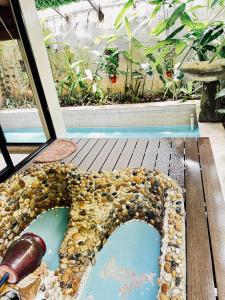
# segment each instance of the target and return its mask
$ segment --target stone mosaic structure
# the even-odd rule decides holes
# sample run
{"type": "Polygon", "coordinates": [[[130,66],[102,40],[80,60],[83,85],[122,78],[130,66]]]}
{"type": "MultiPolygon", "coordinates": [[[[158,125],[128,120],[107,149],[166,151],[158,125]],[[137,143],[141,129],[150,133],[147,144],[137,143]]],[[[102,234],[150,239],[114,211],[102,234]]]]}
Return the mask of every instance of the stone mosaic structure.
{"type": "MultiPolygon", "coordinates": [[[[57,299],[75,299],[79,292],[79,288],[84,284],[86,272],[94,262],[96,255],[101,249],[111,234],[119,225],[133,219],[141,220],[155,227],[160,233],[162,237],[161,256],[159,261],[160,265],[160,272],[158,300],[182,300],[186,298],[185,291],[186,280],[185,275],[185,219],[184,202],[181,190],[173,180],[158,171],[149,171],[142,168],[108,172],[83,172],[70,164],[51,163],[32,167],[27,171],[17,174],[0,186],[0,255],[3,255],[8,245],[23,231],[25,227],[41,213],[51,208],[62,206],[71,206],[68,229],[60,250],[60,266],[54,275],[49,276],[49,282],[54,276],[54,283],[51,288],[43,286],[43,279],[35,299],[54,299],[54,288],[57,293],[57,299]]],[[[45,271],[45,282],[48,275],[45,271]]]]}

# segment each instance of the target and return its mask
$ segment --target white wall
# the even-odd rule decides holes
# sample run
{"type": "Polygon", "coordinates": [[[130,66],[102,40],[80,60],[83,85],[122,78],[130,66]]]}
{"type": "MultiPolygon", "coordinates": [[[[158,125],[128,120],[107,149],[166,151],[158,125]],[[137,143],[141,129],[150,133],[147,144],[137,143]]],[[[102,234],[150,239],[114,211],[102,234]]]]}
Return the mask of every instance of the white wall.
{"type": "MultiPolygon", "coordinates": [[[[196,122],[196,106],[194,100],[186,103],[181,103],[177,101],[167,102],[138,104],[120,105],[100,106],[72,107],[62,108],[62,112],[66,127],[82,128],[95,127],[132,127],[155,126],[159,126],[190,125],[191,114],[193,114],[196,122]]],[[[36,109],[21,109],[17,110],[4,110],[0,111],[0,117],[2,126],[4,129],[17,128],[30,128],[41,127],[36,109]]]]}
{"type": "MultiPolygon", "coordinates": [[[[103,34],[111,34],[115,33],[114,24],[116,18],[119,12],[127,0],[95,0],[95,2],[100,4],[105,15],[104,22],[99,22],[96,12],[95,12],[87,1],[82,1],[68,5],[60,6],[59,11],[64,15],[69,16],[70,21],[68,22],[56,13],[53,9],[49,9],[38,12],[40,18],[45,19],[52,30],[57,33],[57,40],[69,43],[74,49],[86,46],[94,48],[98,50],[103,47],[95,44],[95,38],[103,34]]],[[[135,18],[131,23],[133,31],[143,21],[149,18],[155,6],[148,4],[148,1],[144,0],[136,0],[136,9],[131,10],[130,16],[137,14],[138,18],[135,18]]],[[[207,0],[195,0],[189,4],[189,7],[200,5],[204,5],[206,6],[194,12],[198,16],[200,21],[209,21],[216,15],[219,10],[217,9],[207,9],[207,0]]],[[[150,31],[164,16],[162,10],[161,13],[147,26],[149,27],[144,26],[137,35],[139,39],[150,45],[156,42],[156,38],[150,35],[150,31]]],[[[217,20],[223,20],[225,17],[225,10],[217,18],[217,20]]],[[[165,12],[166,16],[170,16],[173,8],[165,12]]]]}

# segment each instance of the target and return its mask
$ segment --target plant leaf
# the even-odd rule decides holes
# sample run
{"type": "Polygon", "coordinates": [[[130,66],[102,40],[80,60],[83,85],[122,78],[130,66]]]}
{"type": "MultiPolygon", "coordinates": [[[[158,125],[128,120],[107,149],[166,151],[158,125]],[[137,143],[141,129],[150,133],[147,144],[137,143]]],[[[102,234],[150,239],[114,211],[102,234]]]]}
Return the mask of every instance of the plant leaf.
{"type": "Polygon", "coordinates": [[[166,40],[158,41],[157,44],[151,47],[147,47],[145,48],[146,52],[146,55],[150,54],[161,48],[166,45],[173,45],[181,42],[180,41],[179,39],[172,39],[168,40],[170,39],[166,40]]]}
{"type": "Polygon", "coordinates": [[[216,6],[217,3],[221,1],[219,0],[214,0],[211,5],[211,7],[212,9],[215,5],[216,6]]]}
{"type": "Polygon", "coordinates": [[[206,44],[211,42],[216,39],[221,35],[222,35],[223,31],[223,24],[221,24],[211,29],[209,27],[209,29],[204,32],[206,32],[203,36],[200,42],[201,47],[202,46],[205,46],[206,44]]]}
{"type": "Polygon", "coordinates": [[[107,41],[114,38],[115,37],[117,37],[117,35],[113,34],[102,34],[104,35],[97,36],[95,40],[95,44],[98,44],[104,40],[108,40],[107,41]]]}
{"type": "Polygon", "coordinates": [[[224,38],[220,45],[217,49],[215,53],[211,59],[210,62],[211,62],[218,56],[220,52],[223,48],[224,46],[225,48],[225,40],[224,38]]]}
{"type": "Polygon", "coordinates": [[[111,36],[111,37],[107,39],[107,43],[109,44],[117,40],[118,38],[118,36],[114,35],[115,36],[111,36]]]}
{"type": "Polygon", "coordinates": [[[152,19],[155,17],[160,10],[162,5],[161,1],[159,4],[157,4],[152,13],[151,16],[152,19]]]}
{"type": "Polygon", "coordinates": [[[125,58],[132,62],[133,63],[138,65],[141,63],[137,61],[130,55],[131,54],[127,51],[123,51],[122,53],[124,54],[125,58]]]}
{"type": "Polygon", "coordinates": [[[169,35],[166,39],[166,40],[171,39],[175,36],[180,32],[182,31],[185,26],[186,25],[183,25],[181,26],[176,29],[170,34],[169,35]]]}
{"type": "Polygon", "coordinates": [[[168,18],[167,25],[167,29],[174,25],[178,18],[180,18],[183,14],[185,10],[186,6],[186,4],[184,3],[182,4],[172,13],[171,17],[168,18]]]}
{"type": "Polygon", "coordinates": [[[128,11],[129,10],[133,7],[134,1],[135,0],[128,0],[126,4],[123,7],[119,13],[115,21],[114,25],[116,29],[120,29],[119,28],[121,25],[123,19],[125,15],[128,11]]]}
{"type": "Polygon", "coordinates": [[[46,42],[51,39],[56,37],[56,34],[50,34],[44,37],[44,42],[46,42]]]}
{"type": "Polygon", "coordinates": [[[216,111],[217,113],[225,115],[225,109],[217,109],[216,111]]]}
{"type": "Polygon", "coordinates": [[[185,10],[187,4],[183,3],[174,11],[170,17],[165,20],[163,20],[156,25],[152,30],[152,33],[155,35],[159,35],[164,31],[167,29],[168,29],[174,25],[177,20],[181,17],[185,10]]]}
{"type": "Polygon", "coordinates": [[[208,44],[205,46],[204,45],[204,49],[209,50],[207,51],[215,52],[216,51],[216,47],[212,45],[208,44]]]}
{"type": "Polygon", "coordinates": [[[70,66],[71,70],[72,69],[76,66],[77,66],[85,61],[81,60],[78,60],[80,61],[73,62],[70,66]]]}
{"type": "Polygon", "coordinates": [[[219,52],[219,56],[223,58],[225,58],[225,46],[223,45],[219,52]]]}
{"type": "Polygon", "coordinates": [[[223,89],[217,93],[215,98],[216,100],[222,98],[224,98],[225,96],[225,88],[223,89]]]}
{"type": "Polygon", "coordinates": [[[138,48],[142,49],[140,48],[145,48],[145,47],[140,41],[133,37],[132,36],[132,40],[131,40],[134,46],[134,47],[138,48]]]}
{"type": "Polygon", "coordinates": [[[132,37],[132,33],[130,24],[126,16],[125,19],[125,27],[127,35],[129,39],[130,41],[132,37]]]}
{"type": "Polygon", "coordinates": [[[152,32],[151,30],[152,34],[156,35],[157,36],[161,34],[162,32],[166,30],[167,26],[167,21],[165,20],[163,20],[157,24],[152,30],[152,32]]]}
{"type": "Polygon", "coordinates": [[[205,7],[204,5],[196,5],[192,7],[191,7],[189,11],[192,12],[202,8],[206,8],[205,7]]]}
{"type": "Polygon", "coordinates": [[[149,1],[148,3],[154,5],[156,5],[162,2],[162,0],[151,0],[153,1],[149,1]]]}
{"type": "Polygon", "coordinates": [[[177,46],[176,44],[175,50],[177,55],[179,55],[184,51],[187,46],[188,45],[184,42],[179,43],[177,46]]]}
{"type": "Polygon", "coordinates": [[[189,15],[185,12],[184,12],[180,18],[182,23],[183,24],[187,26],[191,29],[193,29],[195,27],[194,23],[189,15]]]}

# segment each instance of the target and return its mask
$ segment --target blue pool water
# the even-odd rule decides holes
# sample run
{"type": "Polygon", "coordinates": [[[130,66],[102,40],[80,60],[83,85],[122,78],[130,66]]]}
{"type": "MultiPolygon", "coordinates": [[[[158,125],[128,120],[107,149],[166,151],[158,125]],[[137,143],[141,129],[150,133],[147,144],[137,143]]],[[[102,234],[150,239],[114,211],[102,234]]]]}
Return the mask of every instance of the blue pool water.
{"type": "MultiPolygon", "coordinates": [[[[156,126],[148,127],[141,127],[119,128],[67,128],[67,137],[70,138],[152,138],[157,137],[161,138],[166,137],[176,138],[181,137],[199,137],[199,132],[198,127],[191,131],[191,126],[185,125],[181,125],[177,126],[166,126],[154,127],[156,126]]],[[[45,142],[46,140],[43,130],[40,128],[26,128],[22,129],[5,129],[6,138],[8,142],[19,142],[23,143],[28,142],[45,142]]]]}
{"type": "MultiPolygon", "coordinates": [[[[97,255],[95,265],[91,267],[89,274],[82,290],[78,298],[80,300],[134,300],[141,299],[143,300],[156,299],[158,288],[157,280],[159,277],[159,261],[161,241],[161,237],[158,231],[151,226],[143,222],[137,220],[133,220],[122,225],[113,232],[102,249],[97,255]]],[[[56,208],[43,213],[26,228],[25,232],[33,232],[41,236],[45,241],[47,248],[46,254],[43,259],[51,270],[56,270],[59,266],[59,259],[58,252],[67,229],[69,208],[56,208]]]]}
{"type": "Polygon", "coordinates": [[[159,276],[159,262],[161,238],[157,230],[142,222],[135,220],[123,224],[112,233],[102,250],[97,254],[96,263],[92,268],[80,297],[77,299],[82,300],[135,300],[139,299],[146,300],[157,298],[158,287],[157,280],[159,276]]]}
{"type": "Polygon", "coordinates": [[[25,230],[25,232],[32,232],[37,234],[41,236],[44,240],[46,244],[47,248],[46,254],[43,259],[48,266],[49,270],[56,270],[59,266],[59,259],[58,252],[60,248],[62,242],[64,238],[64,235],[67,230],[69,210],[69,208],[62,207],[64,208],[58,208],[46,211],[38,216],[38,218],[33,221],[25,230]]]}

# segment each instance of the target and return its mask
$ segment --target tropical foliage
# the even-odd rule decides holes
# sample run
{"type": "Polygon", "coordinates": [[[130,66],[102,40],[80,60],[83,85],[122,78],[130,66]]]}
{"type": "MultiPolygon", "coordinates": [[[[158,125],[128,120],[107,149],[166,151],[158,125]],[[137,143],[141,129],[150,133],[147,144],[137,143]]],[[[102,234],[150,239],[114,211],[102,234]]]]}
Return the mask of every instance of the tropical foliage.
{"type": "MultiPolygon", "coordinates": [[[[137,26],[133,26],[134,22],[138,19],[140,11],[135,0],[127,0],[115,19],[113,33],[98,37],[95,42],[100,44],[102,51],[98,51],[90,49],[81,49],[82,57],[78,57],[73,48],[65,43],[59,43],[52,32],[47,28],[45,22],[42,23],[45,44],[48,52],[57,91],[62,106],[84,105],[95,105],[115,103],[133,103],[151,101],[161,101],[169,99],[179,99],[183,101],[198,97],[201,92],[201,83],[187,83],[179,67],[188,60],[211,61],[218,58],[225,58],[225,47],[224,22],[221,16],[225,9],[223,0],[209,0],[204,4],[195,4],[195,1],[185,0],[149,0],[148,4],[152,11],[151,15],[137,26]],[[199,11],[206,8],[211,11],[209,20],[203,22],[199,16],[199,11]],[[138,38],[139,32],[144,29],[149,35],[149,40],[142,41],[138,38]],[[161,87],[156,90],[153,85],[157,77],[161,82],[161,87]],[[117,79],[120,83],[120,91],[114,91],[114,85],[117,79]],[[108,88],[104,87],[107,80],[108,88]],[[156,42],[151,43],[153,37],[156,42]],[[92,63],[94,57],[95,64],[92,63]]],[[[52,7],[71,2],[70,0],[36,0],[36,4],[39,9],[48,7],[52,7]]],[[[217,98],[224,96],[224,89],[217,98]]],[[[8,101],[11,106],[12,101],[8,101]]]]}
{"type": "Polygon", "coordinates": [[[75,0],[35,0],[37,9],[43,9],[57,7],[61,5],[68,4],[72,2],[78,2],[75,0]]]}

